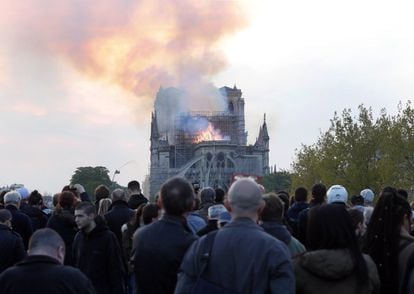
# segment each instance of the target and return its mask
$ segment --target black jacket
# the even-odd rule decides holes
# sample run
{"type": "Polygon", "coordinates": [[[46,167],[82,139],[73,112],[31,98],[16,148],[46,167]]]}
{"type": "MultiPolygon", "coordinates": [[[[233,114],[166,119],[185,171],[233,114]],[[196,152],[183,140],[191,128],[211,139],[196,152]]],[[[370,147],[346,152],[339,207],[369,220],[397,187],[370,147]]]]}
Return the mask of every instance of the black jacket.
{"type": "Polygon", "coordinates": [[[23,259],[26,255],[26,251],[25,251],[22,239],[18,233],[12,231],[8,226],[0,223],[0,273],[9,267],[13,266],[17,262],[23,259]]]}
{"type": "Polygon", "coordinates": [[[48,217],[47,216],[42,210],[38,208],[33,206],[27,205],[20,211],[22,212],[29,216],[32,226],[34,232],[38,229],[45,228],[48,221],[48,217]]]}
{"type": "Polygon", "coordinates": [[[217,224],[218,220],[209,220],[206,226],[201,229],[197,232],[197,235],[200,237],[209,233],[213,231],[218,230],[217,224]]]}
{"type": "Polygon", "coordinates": [[[160,220],[138,230],[134,238],[134,269],[137,281],[137,293],[145,294],[148,293],[173,293],[177,280],[177,273],[184,255],[188,247],[197,239],[186,225],[185,218],[181,218],[165,215],[160,220]]]}
{"type": "Polygon", "coordinates": [[[27,250],[28,247],[28,243],[31,236],[33,232],[31,221],[29,217],[25,214],[19,211],[15,206],[11,205],[7,205],[5,208],[9,210],[12,215],[12,219],[11,221],[13,230],[20,234],[23,240],[24,245],[27,250]]]}
{"type": "Polygon", "coordinates": [[[144,195],[140,193],[141,194],[134,194],[130,195],[130,198],[128,202],[128,206],[132,209],[137,209],[141,204],[149,202],[148,201],[148,199],[144,197],[144,195]]]}
{"type": "Polygon", "coordinates": [[[77,232],[73,245],[73,254],[75,266],[79,268],[92,282],[98,294],[120,294],[124,293],[124,277],[125,273],[121,250],[115,235],[109,229],[106,225],[104,220],[100,215],[95,219],[96,223],[96,227],[88,234],[82,231],[77,232]]]}
{"type": "Polygon", "coordinates": [[[63,294],[94,294],[95,292],[91,283],[87,277],[78,270],[72,267],[62,265],[55,259],[49,256],[37,255],[28,256],[28,257],[13,267],[3,272],[0,276],[1,294],[27,293],[34,294],[56,293],[63,294]]]}
{"type": "Polygon", "coordinates": [[[72,250],[72,246],[74,238],[77,232],[78,231],[73,212],[71,210],[63,209],[59,209],[61,210],[56,210],[47,223],[47,227],[54,230],[61,236],[65,243],[66,251],[64,265],[73,265],[72,250]]]}
{"type": "Polygon", "coordinates": [[[105,214],[104,217],[110,230],[116,235],[120,244],[122,244],[122,236],[121,229],[122,225],[128,222],[134,215],[134,210],[130,209],[126,201],[116,201],[112,203],[112,207],[110,211],[105,214]]]}

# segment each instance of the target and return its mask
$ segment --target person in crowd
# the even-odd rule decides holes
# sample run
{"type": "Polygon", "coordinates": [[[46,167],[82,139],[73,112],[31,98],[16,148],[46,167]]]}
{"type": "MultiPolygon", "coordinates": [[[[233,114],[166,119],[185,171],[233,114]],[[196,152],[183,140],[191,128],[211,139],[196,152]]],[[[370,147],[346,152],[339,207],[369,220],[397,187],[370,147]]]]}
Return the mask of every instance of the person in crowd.
{"type": "Polygon", "coordinates": [[[366,207],[365,206],[363,214],[364,216],[364,225],[366,229],[370,221],[372,214],[374,210],[374,208],[370,206],[366,207]]]}
{"type": "Polygon", "coordinates": [[[348,201],[348,193],[346,189],[346,188],[341,185],[333,185],[328,189],[327,194],[327,203],[330,204],[338,204],[346,206],[348,201]]]}
{"type": "Polygon", "coordinates": [[[88,202],[80,202],[75,209],[75,220],[79,230],[75,237],[73,244],[73,249],[74,265],[82,271],[92,282],[95,289],[98,294],[113,294],[124,293],[125,287],[125,267],[120,246],[114,233],[106,226],[104,218],[100,215],[96,215],[96,209],[92,203],[88,202]]]}
{"type": "Polygon", "coordinates": [[[364,206],[367,207],[373,207],[374,205],[374,200],[375,196],[374,192],[370,189],[369,190],[368,188],[361,191],[360,194],[364,199],[364,206]]]}
{"type": "Polygon", "coordinates": [[[110,230],[116,235],[120,245],[122,243],[122,236],[121,229],[122,225],[130,221],[133,217],[135,213],[132,209],[128,207],[126,192],[122,189],[115,189],[111,195],[112,201],[112,205],[110,211],[105,214],[104,217],[110,230]]]}
{"type": "Polygon", "coordinates": [[[350,200],[352,208],[360,210],[363,214],[363,212],[365,208],[364,204],[365,202],[363,196],[359,195],[353,195],[350,200]]]}
{"type": "Polygon", "coordinates": [[[227,210],[224,205],[220,204],[216,204],[214,205],[209,207],[208,210],[208,223],[201,229],[196,234],[200,237],[218,229],[218,223],[219,215],[223,212],[227,212],[227,210]]]}
{"type": "Polygon", "coordinates": [[[77,269],[69,266],[64,266],[63,262],[65,254],[65,246],[63,240],[55,231],[46,228],[37,230],[30,239],[28,255],[24,260],[3,272],[0,276],[1,294],[29,293],[50,293],[73,294],[95,294],[95,291],[89,279],[77,269]]]}
{"type": "Polygon", "coordinates": [[[257,223],[259,211],[263,208],[264,204],[259,186],[252,179],[242,178],[233,183],[228,192],[228,202],[233,220],[221,229],[204,236],[192,244],[187,252],[181,265],[175,293],[197,293],[202,285],[201,281],[209,281],[210,285],[220,289],[224,293],[295,293],[295,283],[292,264],[289,251],[283,243],[265,232],[257,223]],[[203,260],[202,256],[208,256],[206,268],[201,264],[203,260]],[[199,275],[204,280],[198,279],[199,275]],[[210,241],[212,236],[215,240],[210,241]]]}
{"type": "Polygon", "coordinates": [[[158,205],[151,203],[144,203],[139,206],[135,212],[134,217],[128,222],[123,225],[121,229],[122,235],[122,244],[125,263],[127,264],[128,272],[128,279],[127,290],[129,294],[135,294],[136,290],[135,275],[133,269],[133,241],[134,235],[139,228],[141,228],[141,224],[146,226],[158,220],[160,216],[160,208],[158,205]]]}
{"type": "Polygon", "coordinates": [[[230,213],[227,211],[223,211],[225,212],[220,213],[217,223],[218,230],[224,227],[226,225],[231,222],[232,218],[230,213]]]}
{"type": "Polygon", "coordinates": [[[408,200],[408,191],[404,189],[400,188],[398,190],[397,188],[397,193],[402,197],[407,200],[408,200]]]}
{"type": "Polygon", "coordinates": [[[369,256],[362,254],[356,239],[350,216],[344,205],[327,204],[315,207],[311,210],[309,218],[308,237],[308,252],[301,255],[295,260],[296,286],[296,293],[301,294],[325,293],[348,294],[352,294],[379,293],[379,287],[380,285],[376,265],[369,256]]]}
{"type": "Polygon", "coordinates": [[[148,203],[148,199],[141,193],[140,183],[134,180],[129,182],[127,188],[129,197],[128,204],[131,209],[136,209],[143,203],[148,203]]]}
{"type": "Polygon", "coordinates": [[[31,236],[33,232],[33,230],[30,218],[19,210],[20,205],[21,197],[19,193],[15,191],[10,191],[4,195],[5,209],[9,210],[12,215],[12,219],[11,221],[13,230],[20,234],[26,249],[28,248],[28,243],[31,236]]]}
{"type": "Polygon", "coordinates": [[[320,183],[313,185],[311,192],[311,199],[309,204],[309,208],[308,208],[304,210],[299,214],[298,225],[298,239],[306,248],[307,242],[307,227],[309,211],[314,207],[316,207],[325,203],[325,201],[327,190],[325,185],[320,183]]]}
{"type": "Polygon", "coordinates": [[[363,250],[372,257],[377,265],[381,284],[381,293],[413,293],[414,289],[411,284],[412,278],[414,274],[414,265],[412,261],[414,254],[414,237],[409,235],[410,229],[412,212],[408,201],[399,195],[396,189],[392,187],[385,187],[381,192],[367,228],[363,250]]]}
{"type": "Polygon", "coordinates": [[[215,204],[220,204],[224,205],[225,193],[225,191],[224,190],[220,188],[216,188],[215,191],[215,198],[214,200],[215,204]]]}
{"type": "Polygon", "coordinates": [[[104,185],[100,185],[96,187],[94,192],[95,200],[95,205],[99,210],[99,204],[100,200],[104,199],[108,199],[110,196],[110,191],[108,187],[104,185]]]}
{"type": "Polygon", "coordinates": [[[267,233],[271,235],[286,244],[290,252],[292,258],[306,251],[305,247],[295,238],[291,234],[283,224],[282,222],[283,220],[284,205],[281,199],[275,194],[271,193],[263,195],[263,200],[265,201],[265,205],[259,216],[260,221],[260,225],[264,230],[267,233]]]}
{"type": "MultiPolygon", "coordinates": [[[[287,217],[287,213],[290,206],[290,196],[288,192],[286,191],[279,191],[277,194],[284,204],[284,210],[283,217],[284,215],[283,223],[288,229],[291,233],[292,232],[292,228],[291,228],[287,217]]],[[[294,200],[294,197],[293,198],[294,200]]]]}
{"type": "Polygon", "coordinates": [[[42,211],[43,205],[43,198],[41,194],[36,190],[35,190],[30,193],[30,194],[28,198],[28,205],[21,209],[21,211],[30,217],[31,222],[33,230],[35,231],[42,228],[46,227],[46,226],[48,219],[47,215],[42,211]]]}
{"type": "Polygon", "coordinates": [[[77,197],[78,198],[82,201],[90,201],[90,198],[88,194],[82,184],[77,183],[72,186],[76,189],[77,197]]]}
{"type": "Polygon", "coordinates": [[[65,243],[65,254],[64,265],[73,265],[72,250],[72,246],[74,238],[77,232],[77,226],[75,221],[74,212],[75,195],[69,191],[65,191],[60,193],[58,198],[58,202],[52,216],[48,219],[47,227],[56,231],[61,237],[65,243]]]}
{"type": "Polygon", "coordinates": [[[193,206],[192,211],[189,212],[186,217],[188,227],[189,227],[193,234],[198,234],[196,233],[207,225],[206,221],[196,212],[199,209],[200,201],[198,198],[194,198],[194,202],[193,206]]]}
{"type": "Polygon", "coordinates": [[[97,214],[100,215],[104,215],[109,212],[110,208],[111,210],[112,200],[109,198],[104,198],[100,200],[99,203],[97,214]]]}
{"type": "Polygon", "coordinates": [[[0,266],[0,273],[6,269],[12,266],[17,262],[23,259],[26,255],[26,250],[25,252],[23,241],[19,234],[13,231],[12,232],[11,223],[12,216],[9,210],[4,209],[0,209],[0,266]]]}
{"type": "Polygon", "coordinates": [[[295,191],[294,199],[294,203],[290,206],[287,212],[287,218],[289,222],[291,228],[292,228],[294,236],[298,236],[298,230],[299,230],[298,226],[299,216],[300,212],[309,207],[309,203],[308,205],[307,200],[308,193],[307,189],[303,187],[298,187],[295,191]]]}
{"type": "Polygon", "coordinates": [[[195,212],[198,214],[204,219],[207,224],[208,222],[208,208],[211,206],[215,205],[214,201],[215,197],[215,191],[214,189],[210,187],[206,187],[206,188],[201,189],[199,193],[201,202],[200,204],[200,208],[195,212]]]}
{"type": "Polygon", "coordinates": [[[29,190],[25,187],[19,187],[21,188],[17,188],[15,191],[19,193],[21,198],[20,205],[19,209],[21,210],[27,206],[28,204],[28,198],[30,194],[29,190]]]}
{"type": "Polygon", "coordinates": [[[366,228],[364,220],[364,212],[357,208],[354,207],[347,210],[351,218],[351,220],[355,233],[358,243],[362,248],[363,242],[363,237],[365,233],[366,228]]]}
{"type": "Polygon", "coordinates": [[[4,209],[5,208],[4,201],[4,197],[6,193],[10,191],[11,190],[2,190],[0,193],[0,209],[4,209]]]}
{"type": "Polygon", "coordinates": [[[55,193],[53,196],[52,201],[53,207],[56,208],[58,204],[60,195],[62,194],[60,193],[55,193]]]}
{"type": "Polygon", "coordinates": [[[178,268],[187,249],[196,238],[186,224],[185,215],[192,209],[194,197],[194,191],[192,186],[186,179],[179,177],[175,177],[168,180],[162,185],[160,193],[160,202],[165,212],[159,221],[153,223],[138,230],[134,237],[134,269],[136,277],[137,287],[137,293],[173,293],[176,285],[178,268]]]}

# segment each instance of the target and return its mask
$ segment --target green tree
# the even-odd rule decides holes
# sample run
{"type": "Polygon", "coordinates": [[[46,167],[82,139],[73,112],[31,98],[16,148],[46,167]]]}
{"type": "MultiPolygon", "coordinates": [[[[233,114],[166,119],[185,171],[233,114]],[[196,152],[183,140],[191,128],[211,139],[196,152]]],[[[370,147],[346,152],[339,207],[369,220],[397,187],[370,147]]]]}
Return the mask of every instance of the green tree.
{"type": "Polygon", "coordinates": [[[79,184],[83,185],[86,191],[91,198],[94,196],[94,191],[97,186],[102,184],[107,186],[111,189],[112,183],[109,176],[109,171],[106,167],[100,166],[93,167],[87,166],[89,167],[78,167],[74,173],[71,178],[70,183],[73,184],[79,183],[79,184]]]}
{"type": "Polygon", "coordinates": [[[362,189],[368,187],[378,191],[385,185],[392,185],[406,189],[410,189],[414,179],[414,111],[410,101],[404,107],[400,104],[398,108],[398,113],[394,116],[389,116],[384,108],[378,118],[374,120],[371,109],[360,104],[358,113],[355,117],[349,109],[344,109],[340,117],[336,112],[331,122],[331,126],[327,131],[321,134],[316,143],[309,146],[304,145],[296,153],[296,159],[292,165],[293,169],[292,182],[293,186],[303,185],[309,187],[316,183],[321,182],[329,186],[333,184],[343,184],[351,194],[357,193],[362,189]]]}
{"type": "Polygon", "coordinates": [[[273,192],[277,192],[282,190],[289,191],[291,186],[291,176],[289,172],[287,171],[277,171],[279,172],[274,172],[267,175],[263,177],[263,181],[262,181],[264,188],[265,186],[266,191],[273,192]]]}

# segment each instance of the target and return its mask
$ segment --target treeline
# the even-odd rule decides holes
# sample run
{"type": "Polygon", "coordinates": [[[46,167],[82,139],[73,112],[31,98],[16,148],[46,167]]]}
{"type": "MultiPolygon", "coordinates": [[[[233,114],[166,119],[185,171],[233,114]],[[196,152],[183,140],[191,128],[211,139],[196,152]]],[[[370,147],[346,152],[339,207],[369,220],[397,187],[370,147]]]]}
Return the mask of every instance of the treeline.
{"type": "Polygon", "coordinates": [[[414,110],[410,101],[405,105],[399,104],[397,115],[388,115],[386,109],[382,109],[378,118],[374,119],[371,108],[367,108],[363,105],[359,106],[357,115],[353,115],[350,109],[344,109],[341,115],[335,114],[331,121],[331,126],[326,132],[322,133],[314,145],[303,145],[296,153],[296,157],[292,167],[292,187],[302,186],[309,187],[316,183],[322,182],[327,186],[334,184],[340,184],[345,186],[349,193],[355,194],[364,188],[370,188],[378,192],[384,185],[391,185],[411,191],[414,183],[414,110]]]}

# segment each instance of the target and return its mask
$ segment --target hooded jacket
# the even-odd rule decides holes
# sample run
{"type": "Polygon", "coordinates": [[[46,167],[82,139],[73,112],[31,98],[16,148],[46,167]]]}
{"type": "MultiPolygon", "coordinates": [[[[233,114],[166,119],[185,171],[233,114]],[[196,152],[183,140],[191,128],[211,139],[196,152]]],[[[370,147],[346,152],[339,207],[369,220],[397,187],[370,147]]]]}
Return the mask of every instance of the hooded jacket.
{"type": "Polygon", "coordinates": [[[90,279],[98,294],[111,294],[124,293],[124,277],[125,273],[120,246],[114,233],[109,230],[101,216],[97,216],[95,220],[96,224],[95,228],[90,232],[79,231],[76,235],[73,245],[73,253],[75,266],[78,268],[90,279]]]}
{"type": "Polygon", "coordinates": [[[74,238],[78,230],[72,210],[66,209],[57,209],[51,217],[47,223],[47,227],[52,229],[56,231],[60,235],[64,241],[66,249],[64,264],[67,265],[73,265],[72,250],[72,246],[74,238]]]}
{"type": "Polygon", "coordinates": [[[297,293],[311,294],[316,293],[321,294],[325,293],[346,294],[361,293],[359,294],[379,293],[379,279],[375,263],[372,260],[368,255],[363,254],[368,270],[368,279],[364,285],[359,285],[357,281],[357,275],[355,271],[355,264],[350,253],[347,249],[341,249],[337,250],[318,250],[305,253],[297,258],[295,263],[296,283],[297,293]]]}

